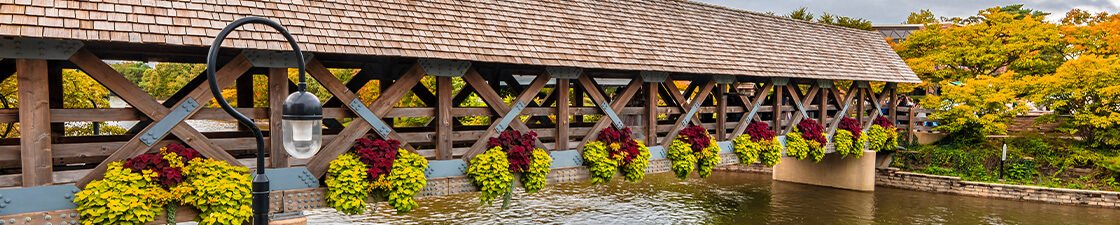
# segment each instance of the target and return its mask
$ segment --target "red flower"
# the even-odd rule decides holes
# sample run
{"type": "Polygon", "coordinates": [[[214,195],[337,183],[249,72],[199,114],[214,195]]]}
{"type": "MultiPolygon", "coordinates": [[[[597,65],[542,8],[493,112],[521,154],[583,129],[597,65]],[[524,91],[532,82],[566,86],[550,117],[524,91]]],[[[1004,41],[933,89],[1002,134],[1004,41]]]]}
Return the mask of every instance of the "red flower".
{"type": "Polygon", "coordinates": [[[751,121],[753,122],[749,123],[746,129],[746,133],[750,135],[752,141],[772,140],[775,135],[771,129],[769,125],[763,122],[755,121],[751,121]]]}
{"type": "Polygon", "coordinates": [[[159,182],[166,187],[171,187],[177,185],[183,181],[182,173],[181,172],[181,168],[173,167],[164,167],[157,171],[158,177],[159,182]]]}
{"type": "Polygon", "coordinates": [[[706,148],[711,144],[710,141],[711,141],[706,130],[702,127],[694,125],[690,125],[690,126],[686,128],[679,132],[679,136],[683,136],[685,137],[682,141],[688,144],[690,144],[694,152],[699,152],[706,148]]]}
{"type": "Polygon", "coordinates": [[[845,117],[841,119],[838,128],[846,130],[853,134],[853,140],[857,140],[860,138],[861,128],[860,123],[856,120],[849,117],[845,117]]]}
{"type": "Polygon", "coordinates": [[[498,137],[489,139],[487,148],[492,148],[496,146],[502,147],[503,150],[507,152],[510,163],[510,170],[517,172],[521,172],[528,169],[532,154],[531,153],[534,148],[534,144],[537,134],[533,131],[523,134],[519,131],[510,129],[500,133],[498,137]]]}
{"type": "Polygon", "coordinates": [[[895,124],[888,119],[882,116],[881,116],[876,119],[873,123],[881,126],[884,128],[888,128],[895,127],[895,124]]]}
{"type": "Polygon", "coordinates": [[[803,120],[797,124],[797,128],[802,134],[803,138],[808,140],[812,140],[818,142],[822,146],[827,145],[827,140],[823,134],[824,128],[818,123],[814,120],[809,119],[803,120]]]}
{"type": "Polygon", "coordinates": [[[375,140],[370,138],[361,138],[356,140],[357,143],[352,147],[352,151],[358,156],[360,161],[371,167],[366,171],[370,176],[371,181],[375,181],[380,175],[388,175],[392,168],[393,162],[397,156],[400,145],[399,141],[391,139],[383,140],[379,139],[375,140]]]}

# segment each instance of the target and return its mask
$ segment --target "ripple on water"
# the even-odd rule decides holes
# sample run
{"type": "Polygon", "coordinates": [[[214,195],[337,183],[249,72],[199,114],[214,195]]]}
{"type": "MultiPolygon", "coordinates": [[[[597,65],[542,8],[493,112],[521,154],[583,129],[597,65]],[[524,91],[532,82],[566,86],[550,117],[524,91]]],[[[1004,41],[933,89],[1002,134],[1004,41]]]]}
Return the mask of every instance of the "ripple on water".
{"type": "Polygon", "coordinates": [[[529,195],[517,190],[509,209],[501,211],[499,202],[489,206],[479,205],[477,193],[419,198],[421,207],[405,215],[394,215],[395,211],[383,203],[369,209],[377,211],[355,216],[343,215],[332,209],[320,209],[308,211],[309,224],[578,224],[605,225],[628,224],[1112,224],[1120,219],[1120,210],[1066,206],[988,199],[881,188],[873,192],[862,192],[770,181],[769,175],[721,172],[716,171],[707,179],[692,177],[684,181],[676,179],[671,173],[649,174],[646,179],[636,183],[625,182],[616,178],[613,183],[592,186],[587,182],[550,185],[536,194],[529,195]]]}

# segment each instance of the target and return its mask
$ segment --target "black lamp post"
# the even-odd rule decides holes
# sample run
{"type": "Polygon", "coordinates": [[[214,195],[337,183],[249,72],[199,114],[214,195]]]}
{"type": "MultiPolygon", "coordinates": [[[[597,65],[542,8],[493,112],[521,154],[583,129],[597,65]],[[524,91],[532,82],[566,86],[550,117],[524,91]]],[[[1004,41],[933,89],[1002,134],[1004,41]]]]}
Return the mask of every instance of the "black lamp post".
{"type": "Polygon", "coordinates": [[[235,21],[226,26],[215,39],[209,50],[207,61],[207,80],[215,99],[222,109],[235,118],[243,125],[250,128],[256,138],[257,150],[257,176],[253,179],[252,196],[253,225],[268,225],[269,196],[270,190],[269,181],[265,173],[265,159],[264,140],[260,128],[254,124],[252,120],[233,109],[222,95],[216,80],[216,67],[218,50],[228,34],[238,27],[252,23],[268,25],[283,34],[295,53],[299,74],[298,91],[290,95],[286,100],[283,107],[282,125],[284,142],[284,148],[295,158],[308,158],[314,155],[319,150],[321,142],[321,131],[322,107],[318,98],[311,94],[306,92],[305,61],[302,53],[295,40],[286,29],[274,21],[258,17],[247,17],[235,21]]]}

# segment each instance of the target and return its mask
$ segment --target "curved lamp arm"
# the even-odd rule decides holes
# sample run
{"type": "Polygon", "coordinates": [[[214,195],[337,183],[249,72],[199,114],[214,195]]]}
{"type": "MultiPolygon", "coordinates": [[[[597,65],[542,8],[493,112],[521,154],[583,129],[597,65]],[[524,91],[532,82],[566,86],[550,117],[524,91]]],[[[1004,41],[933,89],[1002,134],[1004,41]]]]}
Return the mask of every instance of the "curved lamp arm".
{"type": "Polygon", "coordinates": [[[295,40],[286,29],[277,22],[259,17],[247,17],[234,21],[222,29],[210,47],[207,59],[207,79],[214,98],[223,110],[235,118],[242,124],[251,129],[256,138],[257,150],[257,175],[253,180],[252,192],[253,198],[253,224],[264,225],[268,223],[267,215],[268,211],[269,182],[265,174],[265,163],[264,158],[265,152],[263,135],[259,127],[254,124],[252,120],[232,108],[222,94],[216,80],[216,68],[218,51],[222,43],[228,35],[233,30],[244,25],[254,23],[267,25],[282,33],[296,54],[299,76],[298,92],[306,91],[305,64],[304,56],[295,40]]]}

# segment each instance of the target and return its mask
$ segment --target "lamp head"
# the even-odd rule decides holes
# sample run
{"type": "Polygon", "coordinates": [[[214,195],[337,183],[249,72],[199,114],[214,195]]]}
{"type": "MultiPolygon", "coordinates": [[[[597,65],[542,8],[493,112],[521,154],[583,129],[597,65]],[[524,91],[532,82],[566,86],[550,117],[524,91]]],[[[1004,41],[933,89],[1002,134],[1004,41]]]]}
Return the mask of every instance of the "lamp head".
{"type": "Polygon", "coordinates": [[[282,114],[282,124],[284,148],[288,154],[295,158],[304,159],[312,157],[318,152],[321,147],[322,141],[322,106],[318,97],[305,91],[298,91],[288,96],[283,105],[282,114]]]}

